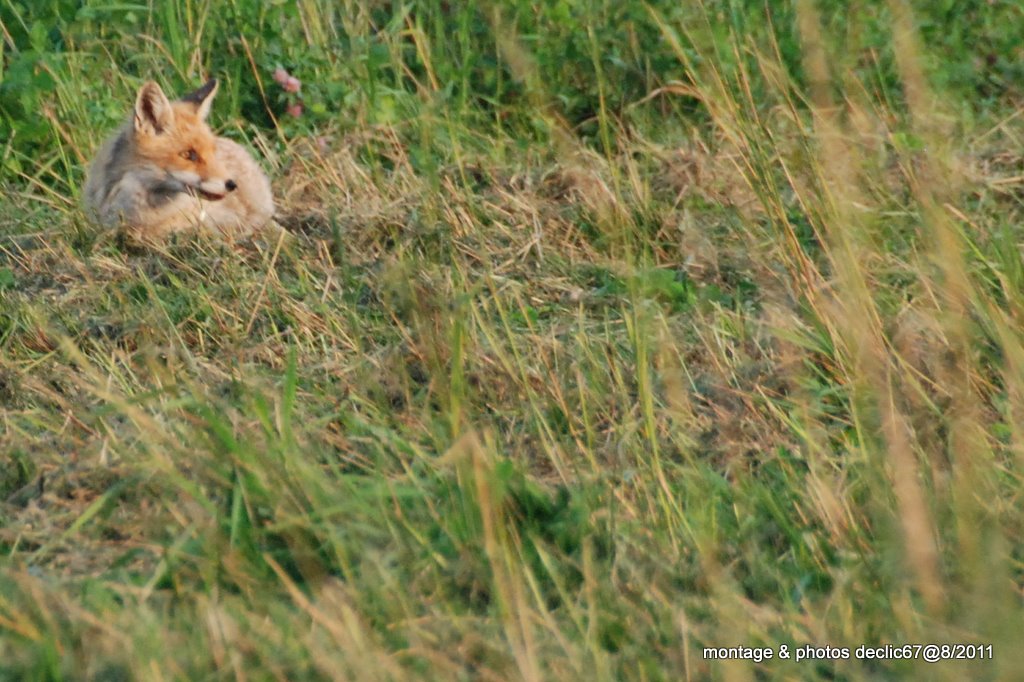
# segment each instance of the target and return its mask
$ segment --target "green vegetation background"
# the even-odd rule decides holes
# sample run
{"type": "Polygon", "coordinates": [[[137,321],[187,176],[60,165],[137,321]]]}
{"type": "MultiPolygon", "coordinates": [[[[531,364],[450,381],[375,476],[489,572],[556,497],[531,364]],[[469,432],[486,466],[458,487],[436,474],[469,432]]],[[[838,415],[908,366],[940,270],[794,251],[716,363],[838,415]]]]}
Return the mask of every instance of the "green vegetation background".
{"type": "Polygon", "coordinates": [[[1017,2],[662,2],[523,0],[487,3],[288,0],[124,3],[0,0],[0,678],[19,679],[441,679],[900,679],[1013,679],[1022,661],[1021,442],[1024,135],[1024,11],[1017,2]],[[222,80],[212,124],[256,150],[273,178],[281,222],[295,238],[228,245],[196,235],[142,250],[86,223],[77,200],[90,154],[126,116],[138,86],[150,78],[181,94],[211,75],[222,80]],[[932,643],[994,644],[991,661],[706,661],[702,647],[932,643]],[[285,93],[272,76],[281,67],[302,81],[300,93],[285,93]]]}

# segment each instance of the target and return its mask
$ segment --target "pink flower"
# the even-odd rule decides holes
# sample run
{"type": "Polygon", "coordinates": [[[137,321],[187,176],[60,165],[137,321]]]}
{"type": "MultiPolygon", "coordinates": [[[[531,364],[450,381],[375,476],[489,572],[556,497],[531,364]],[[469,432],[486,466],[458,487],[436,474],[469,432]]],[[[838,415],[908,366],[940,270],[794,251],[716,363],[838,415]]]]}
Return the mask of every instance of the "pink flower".
{"type": "Polygon", "coordinates": [[[303,112],[303,107],[301,103],[293,103],[286,108],[286,113],[291,116],[297,118],[301,116],[303,112]]]}
{"type": "Polygon", "coordinates": [[[281,67],[277,67],[273,74],[273,79],[283,87],[284,87],[290,77],[288,73],[285,69],[281,67]]]}
{"type": "Polygon", "coordinates": [[[282,85],[285,91],[291,93],[297,93],[301,88],[301,81],[293,76],[289,76],[286,80],[282,85]]]}

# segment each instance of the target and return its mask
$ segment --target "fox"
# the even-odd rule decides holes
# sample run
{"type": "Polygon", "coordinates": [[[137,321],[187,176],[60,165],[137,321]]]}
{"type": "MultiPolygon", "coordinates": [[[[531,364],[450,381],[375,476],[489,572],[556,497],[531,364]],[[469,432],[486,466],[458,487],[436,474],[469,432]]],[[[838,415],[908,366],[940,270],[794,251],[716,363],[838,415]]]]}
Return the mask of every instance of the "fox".
{"type": "Polygon", "coordinates": [[[269,179],[258,164],[242,146],[229,139],[215,135],[206,122],[218,85],[217,79],[210,79],[202,87],[172,103],[155,81],[148,81],[139,88],[134,107],[126,122],[101,146],[88,170],[83,192],[86,213],[102,227],[125,230],[129,235],[142,240],[160,240],[179,232],[198,229],[228,237],[245,237],[273,223],[275,207],[269,179]]]}

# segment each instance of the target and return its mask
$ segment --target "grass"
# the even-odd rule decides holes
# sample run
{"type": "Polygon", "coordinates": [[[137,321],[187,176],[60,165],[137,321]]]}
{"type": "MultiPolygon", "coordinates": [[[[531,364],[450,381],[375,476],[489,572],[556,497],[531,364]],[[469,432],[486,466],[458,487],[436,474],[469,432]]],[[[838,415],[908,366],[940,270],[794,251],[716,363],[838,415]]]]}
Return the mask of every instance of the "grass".
{"type": "Polygon", "coordinates": [[[841,3],[801,0],[767,11],[760,3],[507,3],[207,2],[105,5],[60,1],[0,4],[0,437],[0,679],[1014,679],[1021,665],[1024,387],[1021,60],[1017,3],[841,3]],[[196,234],[143,250],[87,224],[77,202],[86,162],[148,77],[179,93],[211,73],[224,81],[211,118],[220,131],[253,147],[271,176],[288,240],[258,238],[230,246],[196,234]],[[990,644],[982,659],[933,662],[858,657],[859,645],[990,644]],[[771,660],[708,660],[704,647],[773,647],[771,660]],[[779,646],[848,648],[846,659],[780,659],[779,646]],[[285,93],[271,77],[278,66],[302,79],[301,93],[285,93]]]}

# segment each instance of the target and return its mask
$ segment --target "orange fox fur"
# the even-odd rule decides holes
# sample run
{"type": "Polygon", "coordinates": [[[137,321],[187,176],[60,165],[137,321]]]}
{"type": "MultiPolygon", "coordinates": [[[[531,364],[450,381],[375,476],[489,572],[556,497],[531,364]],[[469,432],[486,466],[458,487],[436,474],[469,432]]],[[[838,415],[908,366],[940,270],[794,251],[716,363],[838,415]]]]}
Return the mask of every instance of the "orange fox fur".
{"type": "Polygon", "coordinates": [[[156,239],[187,229],[209,230],[225,236],[243,236],[272,222],[274,204],[269,181],[259,166],[242,146],[214,134],[205,122],[219,84],[211,79],[201,88],[178,101],[170,102],[156,82],[148,82],[139,89],[131,119],[102,146],[89,170],[84,192],[85,205],[89,214],[106,228],[123,228],[136,237],[156,239]]]}

